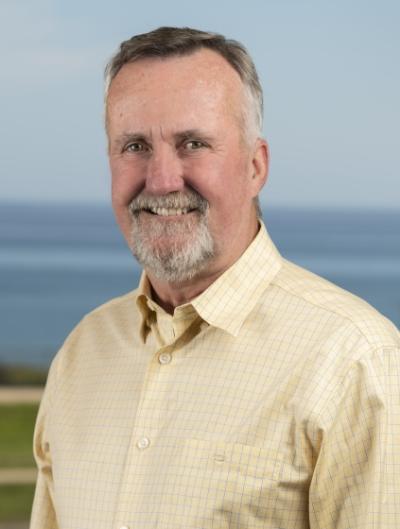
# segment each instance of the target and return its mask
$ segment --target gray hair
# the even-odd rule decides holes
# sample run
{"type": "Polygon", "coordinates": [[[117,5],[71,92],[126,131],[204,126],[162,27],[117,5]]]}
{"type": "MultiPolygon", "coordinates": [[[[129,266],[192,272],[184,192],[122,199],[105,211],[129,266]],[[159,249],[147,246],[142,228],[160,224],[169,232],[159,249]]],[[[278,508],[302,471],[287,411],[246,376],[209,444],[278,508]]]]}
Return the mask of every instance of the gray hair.
{"type": "Polygon", "coordinates": [[[150,32],[133,36],[132,38],[121,43],[120,48],[107,64],[105,71],[105,98],[107,99],[109,89],[112,81],[124,65],[145,58],[153,57],[163,58],[171,56],[188,55],[199,49],[208,48],[220,54],[235,70],[239,74],[245,89],[246,98],[248,103],[243,111],[246,134],[257,137],[261,135],[263,116],[263,93],[257,72],[253,61],[245,47],[236,40],[226,39],[222,34],[202,31],[186,27],[182,28],[170,27],[161,27],[150,32]]]}

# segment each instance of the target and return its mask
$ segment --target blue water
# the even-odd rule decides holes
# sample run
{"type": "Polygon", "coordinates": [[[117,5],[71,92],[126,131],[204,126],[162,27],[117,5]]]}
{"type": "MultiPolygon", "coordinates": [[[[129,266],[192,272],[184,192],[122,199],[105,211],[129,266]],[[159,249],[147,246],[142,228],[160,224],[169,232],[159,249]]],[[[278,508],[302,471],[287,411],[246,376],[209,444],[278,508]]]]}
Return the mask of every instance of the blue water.
{"type": "MultiPolygon", "coordinates": [[[[47,366],[68,333],[86,312],[107,300],[133,289],[138,281],[140,270],[127,248],[115,224],[110,208],[103,206],[65,205],[61,206],[1,204],[0,210],[0,363],[26,363],[34,365],[47,366]]],[[[400,326],[400,212],[292,211],[270,209],[263,214],[270,233],[284,256],[331,280],[365,299],[400,326]]]]}

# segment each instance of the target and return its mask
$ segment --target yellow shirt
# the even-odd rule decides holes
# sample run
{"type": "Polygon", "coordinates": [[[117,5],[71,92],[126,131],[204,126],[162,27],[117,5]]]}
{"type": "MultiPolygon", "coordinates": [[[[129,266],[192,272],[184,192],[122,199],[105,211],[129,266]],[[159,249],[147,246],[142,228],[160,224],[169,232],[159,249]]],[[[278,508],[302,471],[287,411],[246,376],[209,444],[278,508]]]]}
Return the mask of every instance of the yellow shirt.
{"type": "Polygon", "coordinates": [[[192,302],[177,308],[172,317],[149,299],[149,286],[144,276],[138,290],[105,304],[86,316],[71,334],[53,362],[37,422],[34,444],[39,473],[30,529],[224,529],[372,529],[400,529],[400,335],[394,326],[366,303],[326,281],[282,259],[262,226],[255,240],[237,262],[192,302]]]}

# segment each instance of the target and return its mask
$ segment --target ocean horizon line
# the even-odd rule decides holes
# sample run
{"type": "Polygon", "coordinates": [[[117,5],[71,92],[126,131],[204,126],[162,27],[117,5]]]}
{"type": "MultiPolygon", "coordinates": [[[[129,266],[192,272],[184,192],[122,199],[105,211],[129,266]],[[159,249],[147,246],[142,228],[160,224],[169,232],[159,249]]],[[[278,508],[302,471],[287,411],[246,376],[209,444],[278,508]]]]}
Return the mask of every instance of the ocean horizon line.
{"type": "MultiPolygon", "coordinates": [[[[307,204],[273,203],[268,205],[267,200],[260,199],[261,208],[263,212],[268,211],[287,211],[291,213],[352,213],[370,213],[394,215],[400,215],[400,207],[391,206],[356,204],[352,205],[328,204],[324,205],[311,203],[307,204]]],[[[16,207],[31,207],[35,208],[48,207],[82,208],[86,207],[103,210],[108,209],[112,211],[111,199],[102,201],[96,200],[63,200],[55,199],[49,200],[45,199],[41,200],[0,199],[0,211],[3,206],[7,208],[16,207]]]]}

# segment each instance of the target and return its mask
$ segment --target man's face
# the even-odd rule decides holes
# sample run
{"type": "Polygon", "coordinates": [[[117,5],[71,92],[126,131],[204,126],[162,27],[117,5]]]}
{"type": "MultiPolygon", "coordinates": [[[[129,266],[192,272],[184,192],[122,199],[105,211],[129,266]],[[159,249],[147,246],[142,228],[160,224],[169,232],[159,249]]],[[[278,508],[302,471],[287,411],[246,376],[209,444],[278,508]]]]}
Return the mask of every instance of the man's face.
{"type": "Polygon", "coordinates": [[[209,50],[200,50],[190,55],[163,59],[145,59],[123,66],[111,84],[107,104],[107,126],[112,184],[112,197],[115,214],[122,231],[134,253],[149,274],[169,282],[185,281],[200,274],[214,274],[224,271],[238,258],[251,241],[257,230],[257,220],[253,200],[264,183],[266,175],[266,143],[258,140],[251,145],[244,139],[243,120],[243,108],[246,103],[240,78],[231,66],[219,55],[209,50]]]}

